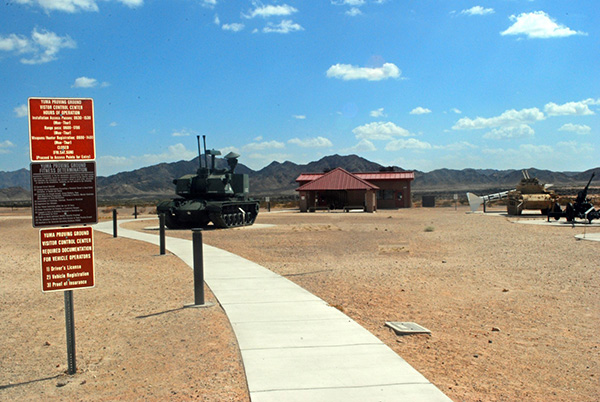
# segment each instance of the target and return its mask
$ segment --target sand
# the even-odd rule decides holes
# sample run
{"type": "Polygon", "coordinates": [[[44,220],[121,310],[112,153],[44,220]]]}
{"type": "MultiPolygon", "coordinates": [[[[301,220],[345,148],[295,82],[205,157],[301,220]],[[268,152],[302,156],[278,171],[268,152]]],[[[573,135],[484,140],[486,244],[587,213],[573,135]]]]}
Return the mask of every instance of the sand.
{"type": "MultiPolygon", "coordinates": [[[[466,208],[380,210],[375,214],[330,212],[262,211],[255,227],[204,231],[204,241],[257,262],[295,282],[350,316],[387,344],[455,401],[592,401],[600,394],[600,281],[598,273],[600,243],[575,240],[574,235],[593,231],[600,232],[600,228],[518,224],[527,218],[513,218],[495,214],[468,214],[466,208]],[[431,335],[399,336],[383,325],[387,321],[413,321],[431,330],[431,335]]],[[[0,399],[36,400],[41,396],[69,400],[113,400],[117,399],[172,400],[249,400],[235,337],[221,308],[181,309],[193,299],[192,271],[172,255],[158,256],[157,247],[96,232],[97,288],[74,291],[78,365],[78,374],[66,376],[66,358],[63,292],[43,294],[40,289],[38,230],[31,228],[30,219],[9,219],[7,210],[0,217],[3,240],[0,250],[6,257],[0,264],[1,335],[6,344],[1,350],[0,399]]],[[[143,230],[158,220],[132,222],[128,227],[143,230]]],[[[191,238],[190,231],[169,231],[167,235],[191,238]]],[[[216,301],[207,289],[207,301],[216,301]]]]}

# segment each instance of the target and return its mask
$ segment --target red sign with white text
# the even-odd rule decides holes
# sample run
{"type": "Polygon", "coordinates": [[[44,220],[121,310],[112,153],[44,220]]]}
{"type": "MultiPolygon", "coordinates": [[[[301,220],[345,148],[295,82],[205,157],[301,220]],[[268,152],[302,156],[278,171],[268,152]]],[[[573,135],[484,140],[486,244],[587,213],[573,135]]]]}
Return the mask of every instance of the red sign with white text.
{"type": "Polygon", "coordinates": [[[90,161],[95,159],[95,141],[93,111],[93,99],[59,98],[29,98],[30,156],[32,162],[53,161],[90,161]]]}
{"type": "Polygon", "coordinates": [[[93,231],[91,227],[71,227],[67,228],[40,229],[40,243],[42,278],[42,292],[59,291],[95,287],[93,231]]]}

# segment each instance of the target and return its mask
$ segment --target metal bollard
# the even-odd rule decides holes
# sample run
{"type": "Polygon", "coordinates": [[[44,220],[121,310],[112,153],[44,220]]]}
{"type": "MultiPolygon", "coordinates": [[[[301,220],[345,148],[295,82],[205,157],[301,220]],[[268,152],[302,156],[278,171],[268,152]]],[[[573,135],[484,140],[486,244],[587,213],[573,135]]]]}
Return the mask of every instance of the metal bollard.
{"type": "Polygon", "coordinates": [[[193,253],[194,275],[194,301],[195,305],[204,305],[204,277],[203,254],[203,250],[202,229],[193,229],[193,253]]]}
{"type": "Polygon", "coordinates": [[[159,237],[160,239],[159,243],[160,251],[160,255],[165,255],[165,215],[161,213],[160,215],[159,213],[159,237]]]}
{"type": "Polygon", "coordinates": [[[117,236],[117,210],[115,209],[113,209],[113,237],[116,238],[117,236]]]}

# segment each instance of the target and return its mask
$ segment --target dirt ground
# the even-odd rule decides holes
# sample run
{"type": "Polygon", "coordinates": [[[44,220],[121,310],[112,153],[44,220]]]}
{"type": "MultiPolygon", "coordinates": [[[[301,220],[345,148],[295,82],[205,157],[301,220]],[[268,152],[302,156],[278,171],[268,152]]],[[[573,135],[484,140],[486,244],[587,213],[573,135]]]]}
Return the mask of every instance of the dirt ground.
{"type": "MultiPolygon", "coordinates": [[[[417,208],[394,211],[381,210],[374,214],[282,211],[261,212],[254,227],[225,230],[206,230],[203,241],[255,261],[295,282],[346,313],[388,345],[455,401],[596,401],[600,392],[600,311],[599,242],[577,241],[574,234],[600,232],[600,228],[517,224],[518,219],[495,214],[466,214],[467,208],[417,208]],[[413,321],[431,330],[431,335],[398,336],[384,326],[385,321],[413,321]]],[[[236,340],[219,305],[208,309],[181,309],[193,297],[191,271],[172,255],[159,256],[155,246],[95,233],[97,288],[74,291],[79,373],[67,377],[63,293],[40,293],[38,229],[32,229],[30,220],[0,217],[0,252],[7,257],[0,264],[0,336],[5,341],[0,353],[0,399],[39,399],[39,395],[64,400],[166,399],[247,400],[248,396],[236,340]]],[[[141,230],[157,221],[138,221],[127,225],[141,230]]],[[[190,231],[169,231],[168,235],[191,238],[190,231]]],[[[209,292],[206,300],[215,300],[209,292]]]]}

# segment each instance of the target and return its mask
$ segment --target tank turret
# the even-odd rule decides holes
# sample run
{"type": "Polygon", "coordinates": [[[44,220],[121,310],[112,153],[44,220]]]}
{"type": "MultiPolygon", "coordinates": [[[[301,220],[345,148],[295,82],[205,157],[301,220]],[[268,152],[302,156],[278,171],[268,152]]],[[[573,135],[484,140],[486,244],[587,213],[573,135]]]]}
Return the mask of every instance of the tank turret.
{"type": "MultiPolygon", "coordinates": [[[[202,166],[202,158],[199,154],[199,166],[195,174],[188,174],[173,180],[178,198],[161,202],[157,206],[157,212],[165,215],[166,226],[171,229],[205,227],[212,223],[215,227],[223,228],[250,225],[254,223],[259,210],[259,202],[249,198],[249,180],[248,175],[235,173],[235,169],[238,163],[239,154],[230,151],[224,158],[227,162],[228,169],[216,169],[216,157],[222,154],[217,150],[207,150],[204,142],[204,166],[202,166]],[[207,158],[210,157],[210,166],[207,158]]],[[[198,136],[198,147],[200,155],[200,141],[198,136]]]]}
{"type": "Polygon", "coordinates": [[[552,191],[547,189],[550,185],[541,184],[537,178],[531,178],[526,170],[522,170],[523,177],[514,190],[507,192],[507,213],[510,215],[521,215],[523,210],[540,210],[542,214],[547,215],[554,206],[557,201],[557,195],[552,191]]]}

